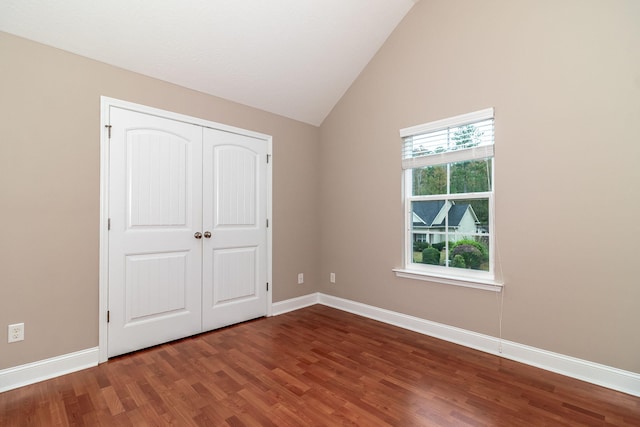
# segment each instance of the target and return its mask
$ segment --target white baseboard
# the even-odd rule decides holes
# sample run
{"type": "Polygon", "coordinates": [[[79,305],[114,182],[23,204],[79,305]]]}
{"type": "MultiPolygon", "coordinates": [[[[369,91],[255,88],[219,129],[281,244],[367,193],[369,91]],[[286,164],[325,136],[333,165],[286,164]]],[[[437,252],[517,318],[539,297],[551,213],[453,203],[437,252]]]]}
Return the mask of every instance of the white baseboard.
{"type": "Polygon", "coordinates": [[[39,361],[18,366],[2,370],[0,370],[0,392],[6,391],[52,378],[98,365],[98,347],[96,347],[39,361]]]}
{"type": "Polygon", "coordinates": [[[299,309],[316,304],[318,303],[319,293],[314,293],[294,298],[283,301],[277,302],[272,304],[272,315],[277,315],[282,314],[299,309]]]}
{"type": "MultiPolygon", "coordinates": [[[[640,374],[631,372],[505,340],[423,319],[345,299],[319,293],[315,293],[272,304],[273,315],[279,315],[315,304],[321,304],[451,342],[574,378],[640,397],[640,374]]],[[[9,390],[87,368],[97,366],[100,350],[96,347],[64,355],[7,369],[0,370],[0,393],[9,390]]]]}
{"type": "Polygon", "coordinates": [[[608,388],[640,397],[640,374],[631,372],[521,344],[423,319],[345,299],[319,293],[280,302],[287,309],[279,314],[312,305],[311,301],[389,324],[492,354],[608,388]]]}
{"type": "MultiPolygon", "coordinates": [[[[49,379],[98,365],[99,361],[99,347],[88,349],[51,358],[1,370],[0,371],[0,393],[6,391],[49,379]]],[[[284,314],[286,312],[317,304],[318,300],[318,294],[312,294],[272,304],[272,315],[284,314]]]]}

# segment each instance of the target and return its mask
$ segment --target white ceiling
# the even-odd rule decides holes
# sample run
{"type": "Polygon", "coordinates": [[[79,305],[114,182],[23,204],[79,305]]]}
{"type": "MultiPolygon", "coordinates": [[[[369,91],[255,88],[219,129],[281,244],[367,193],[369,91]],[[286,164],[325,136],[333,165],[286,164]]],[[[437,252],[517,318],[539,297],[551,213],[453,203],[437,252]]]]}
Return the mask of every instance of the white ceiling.
{"type": "Polygon", "coordinates": [[[417,0],[57,0],[0,0],[0,30],[136,72],[315,125],[319,125],[417,0]]]}

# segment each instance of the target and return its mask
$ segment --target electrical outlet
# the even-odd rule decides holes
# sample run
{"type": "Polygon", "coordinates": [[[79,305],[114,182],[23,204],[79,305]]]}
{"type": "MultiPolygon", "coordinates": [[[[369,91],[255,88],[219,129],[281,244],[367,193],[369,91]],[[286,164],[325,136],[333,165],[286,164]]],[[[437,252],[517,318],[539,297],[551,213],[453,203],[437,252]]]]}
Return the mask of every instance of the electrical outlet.
{"type": "Polygon", "coordinates": [[[11,343],[24,340],[24,323],[18,323],[20,324],[16,324],[8,325],[8,343],[11,343]]]}
{"type": "Polygon", "coordinates": [[[304,277],[303,273],[299,273],[298,276],[298,284],[303,284],[304,282],[304,277]]]}
{"type": "Polygon", "coordinates": [[[335,273],[331,272],[333,273],[330,273],[330,283],[334,283],[335,284],[336,282],[335,273]]]}

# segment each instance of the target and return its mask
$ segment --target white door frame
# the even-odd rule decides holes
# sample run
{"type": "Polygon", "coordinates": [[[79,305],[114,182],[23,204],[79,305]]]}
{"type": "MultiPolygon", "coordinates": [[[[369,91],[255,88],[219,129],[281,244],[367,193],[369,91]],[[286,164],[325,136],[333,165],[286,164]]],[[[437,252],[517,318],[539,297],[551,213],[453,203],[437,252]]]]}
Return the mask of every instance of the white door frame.
{"type": "Polygon", "coordinates": [[[267,206],[267,218],[269,222],[267,229],[267,280],[269,287],[267,294],[267,316],[272,316],[272,191],[272,137],[268,135],[234,127],[210,121],[120,100],[112,98],[101,96],[100,145],[100,221],[99,246],[99,363],[107,362],[108,356],[108,330],[107,326],[109,253],[108,215],[109,211],[109,131],[108,127],[110,123],[109,114],[110,107],[117,107],[174,120],[225,131],[264,140],[267,144],[267,154],[269,158],[267,166],[266,200],[267,206]]]}

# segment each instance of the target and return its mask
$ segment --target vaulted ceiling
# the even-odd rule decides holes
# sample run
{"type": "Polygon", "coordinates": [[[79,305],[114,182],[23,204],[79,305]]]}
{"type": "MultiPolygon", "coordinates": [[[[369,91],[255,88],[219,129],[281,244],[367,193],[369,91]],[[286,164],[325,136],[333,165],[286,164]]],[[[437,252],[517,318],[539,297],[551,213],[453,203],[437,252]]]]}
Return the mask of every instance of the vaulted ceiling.
{"type": "Polygon", "coordinates": [[[0,30],[129,70],[318,126],[417,0],[63,0],[1,0],[0,5],[0,30]]]}

